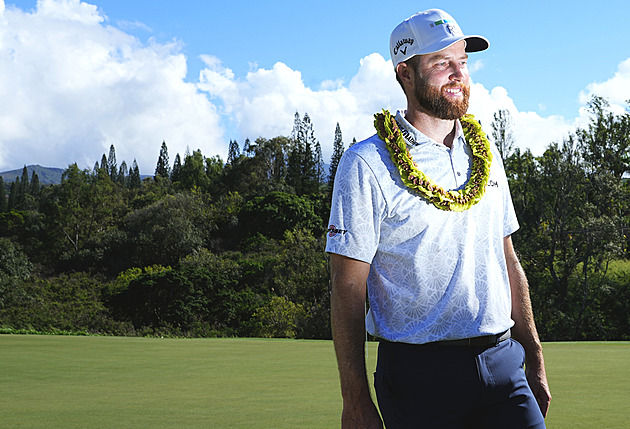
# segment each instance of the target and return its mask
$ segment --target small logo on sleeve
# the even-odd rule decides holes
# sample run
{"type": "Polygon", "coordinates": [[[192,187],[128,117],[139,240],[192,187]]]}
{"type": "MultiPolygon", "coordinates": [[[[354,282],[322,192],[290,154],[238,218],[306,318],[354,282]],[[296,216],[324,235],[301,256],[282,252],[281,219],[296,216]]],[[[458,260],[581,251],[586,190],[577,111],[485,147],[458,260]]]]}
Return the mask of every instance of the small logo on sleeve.
{"type": "Polygon", "coordinates": [[[338,235],[343,235],[347,233],[347,230],[339,229],[334,225],[330,225],[328,229],[328,234],[330,238],[334,237],[338,235]]]}

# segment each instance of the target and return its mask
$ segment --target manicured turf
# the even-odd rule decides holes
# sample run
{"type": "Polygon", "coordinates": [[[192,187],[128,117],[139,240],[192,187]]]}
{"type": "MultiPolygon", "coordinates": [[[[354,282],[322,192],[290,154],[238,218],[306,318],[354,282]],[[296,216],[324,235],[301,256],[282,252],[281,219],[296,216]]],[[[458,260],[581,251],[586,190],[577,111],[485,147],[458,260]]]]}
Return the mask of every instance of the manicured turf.
{"type": "MultiPolygon", "coordinates": [[[[132,338],[0,335],[0,427],[63,428],[205,427],[212,428],[339,428],[341,404],[332,342],[246,339],[214,339],[192,340],[132,338]]],[[[630,342],[620,343],[552,343],[544,345],[553,397],[548,423],[549,428],[627,428],[630,411],[627,399],[630,395],[630,342]]],[[[375,366],[376,344],[369,345],[368,366],[371,373],[375,366]]]]}

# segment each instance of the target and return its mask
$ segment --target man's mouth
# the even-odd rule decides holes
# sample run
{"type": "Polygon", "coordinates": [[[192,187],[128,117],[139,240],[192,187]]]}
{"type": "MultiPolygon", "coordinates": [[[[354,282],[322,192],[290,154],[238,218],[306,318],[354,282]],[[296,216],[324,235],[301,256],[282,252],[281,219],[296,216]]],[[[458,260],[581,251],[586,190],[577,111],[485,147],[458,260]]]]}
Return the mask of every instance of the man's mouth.
{"type": "Polygon", "coordinates": [[[462,88],[460,87],[450,87],[444,89],[445,92],[452,95],[460,95],[462,92],[462,88]]]}

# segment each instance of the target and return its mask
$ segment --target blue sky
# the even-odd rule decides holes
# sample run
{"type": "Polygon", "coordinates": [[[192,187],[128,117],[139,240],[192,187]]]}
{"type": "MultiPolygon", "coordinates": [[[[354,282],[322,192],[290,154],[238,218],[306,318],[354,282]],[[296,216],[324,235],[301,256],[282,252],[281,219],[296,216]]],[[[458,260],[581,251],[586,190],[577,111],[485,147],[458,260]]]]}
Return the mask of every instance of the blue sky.
{"type": "Polygon", "coordinates": [[[496,108],[509,108],[514,118],[517,143],[538,153],[586,120],[584,105],[593,92],[604,96],[621,109],[630,97],[630,27],[626,24],[630,3],[618,0],[602,2],[572,1],[487,2],[331,1],[303,2],[285,1],[97,0],[82,2],[75,0],[4,0],[3,17],[0,21],[0,65],[10,73],[0,73],[0,96],[16,101],[33,99],[23,106],[0,109],[0,169],[18,168],[26,162],[61,167],[75,161],[88,168],[114,143],[120,159],[137,159],[144,173],[152,173],[162,140],[166,140],[172,155],[200,148],[205,156],[220,155],[225,159],[228,141],[289,134],[295,111],[311,115],[326,158],[330,153],[335,123],[340,122],[345,142],[370,136],[371,114],[383,107],[393,110],[406,106],[389,67],[388,35],[400,21],[420,10],[438,6],[452,14],[466,34],[480,34],[490,39],[490,50],[470,56],[474,84],[470,110],[488,124],[496,108]],[[31,113],[36,107],[44,110],[45,115],[31,113]],[[42,151],[42,140],[51,148],[42,151]]]}

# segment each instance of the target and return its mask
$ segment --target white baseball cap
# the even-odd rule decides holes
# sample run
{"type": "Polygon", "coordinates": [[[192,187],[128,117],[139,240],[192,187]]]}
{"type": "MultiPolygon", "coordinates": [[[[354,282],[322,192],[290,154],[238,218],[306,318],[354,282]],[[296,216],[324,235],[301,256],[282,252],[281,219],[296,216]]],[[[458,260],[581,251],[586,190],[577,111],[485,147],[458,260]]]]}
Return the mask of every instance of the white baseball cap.
{"type": "Polygon", "coordinates": [[[465,36],[456,21],[447,13],[439,9],[430,9],[411,16],[397,26],[393,31],[390,38],[390,52],[394,68],[400,63],[414,56],[437,52],[444,49],[461,40],[466,40],[465,52],[472,52],[483,51],[489,47],[489,43],[486,38],[479,36],[465,36]]]}

